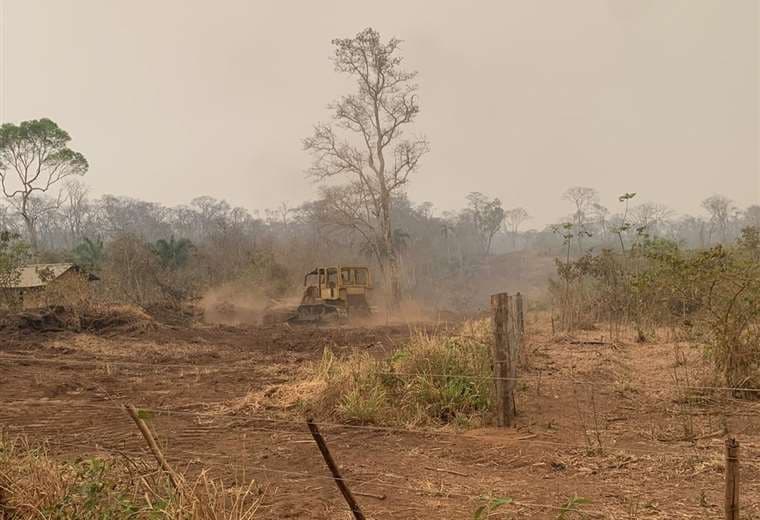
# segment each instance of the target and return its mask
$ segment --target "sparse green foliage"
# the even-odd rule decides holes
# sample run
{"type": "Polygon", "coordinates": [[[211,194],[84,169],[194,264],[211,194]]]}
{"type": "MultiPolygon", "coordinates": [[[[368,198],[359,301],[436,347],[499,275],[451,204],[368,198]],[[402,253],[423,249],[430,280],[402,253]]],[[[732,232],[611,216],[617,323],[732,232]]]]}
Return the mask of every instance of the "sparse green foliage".
{"type": "Polygon", "coordinates": [[[16,293],[11,289],[17,282],[20,275],[19,268],[28,263],[31,258],[31,253],[29,245],[21,240],[18,234],[2,231],[0,234],[0,294],[5,305],[13,307],[20,303],[16,298],[16,293]]]}
{"type": "Polygon", "coordinates": [[[504,497],[505,498],[484,497],[480,498],[483,503],[475,511],[473,515],[473,520],[486,520],[493,512],[502,507],[510,504],[513,502],[512,498],[504,497]]]}
{"type": "Polygon", "coordinates": [[[169,240],[161,239],[154,244],[153,249],[163,267],[170,270],[176,270],[186,265],[190,258],[191,253],[193,249],[193,245],[191,241],[185,238],[177,240],[172,236],[169,240]]]}
{"type": "Polygon", "coordinates": [[[567,502],[562,506],[558,515],[557,516],[557,520],[566,520],[574,516],[583,516],[583,511],[578,507],[580,506],[590,504],[591,500],[575,495],[569,497],[567,502]]]}
{"type": "Polygon", "coordinates": [[[73,253],[77,264],[88,269],[95,270],[99,268],[104,260],[105,252],[103,241],[99,239],[93,240],[85,237],[80,244],[74,249],[73,253]]]}
{"type": "MultiPolygon", "coordinates": [[[[688,334],[700,336],[717,371],[728,386],[741,388],[760,384],[760,231],[751,227],[745,229],[734,247],[719,245],[702,251],[686,251],[668,240],[644,238],[624,254],[606,250],[597,255],[587,254],[575,260],[557,262],[557,272],[564,285],[554,284],[553,289],[564,315],[591,317],[592,322],[605,321],[610,324],[610,337],[616,337],[621,323],[628,321],[635,323],[638,339],[645,342],[658,327],[682,327],[688,334]]],[[[579,320],[570,319],[568,328],[579,325],[579,320]]]]}

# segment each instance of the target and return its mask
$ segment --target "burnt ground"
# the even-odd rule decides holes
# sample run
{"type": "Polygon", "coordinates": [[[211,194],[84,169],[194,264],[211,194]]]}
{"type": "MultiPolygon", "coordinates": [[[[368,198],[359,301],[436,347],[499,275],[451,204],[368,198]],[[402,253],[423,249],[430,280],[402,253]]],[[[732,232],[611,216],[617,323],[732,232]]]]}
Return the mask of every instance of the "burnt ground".
{"type": "MultiPolygon", "coordinates": [[[[519,414],[516,428],[429,432],[322,425],[323,433],[370,519],[471,518],[481,496],[512,497],[516,503],[498,510],[500,519],[557,518],[570,496],[581,496],[592,502],[581,507],[593,518],[628,519],[723,518],[724,440],[728,431],[742,442],[743,518],[760,518],[760,492],[751,484],[760,474],[760,401],[735,399],[721,391],[684,388],[688,386],[712,386],[700,348],[672,341],[665,332],[657,343],[605,342],[599,330],[571,337],[552,337],[544,323],[531,319],[517,396],[519,414]],[[578,342],[584,338],[601,344],[578,342]]],[[[145,447],[136,427],[118,405],[128,402],[154,411],[150,421],[170,461],[189,475],[203,468],[226,481],[255,479],[263,496],[260,518],[349,519],[345,505],[333,483],[296,407],[249,402],[247,395],[274,392],[278,387],[296,381],[302,364],[318,360],[326,346],[338,353],[359,349],[381,356],[405,340],[415,327],[441,328],[437,325],[315,328],[280,325],[244,328],[147,322],[139,326],[78,330],[30,330],[9,326],[0,329],[0,429],[48,443],[50,451],[66,458],[108,453],[141,456],[145,447]]]]}

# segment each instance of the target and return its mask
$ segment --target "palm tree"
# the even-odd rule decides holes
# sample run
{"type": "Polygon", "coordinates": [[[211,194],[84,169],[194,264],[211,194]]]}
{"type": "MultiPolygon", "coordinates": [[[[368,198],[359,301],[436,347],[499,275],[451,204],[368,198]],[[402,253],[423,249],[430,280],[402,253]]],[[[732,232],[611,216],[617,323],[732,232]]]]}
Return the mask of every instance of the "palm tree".
{"type": "Polygon", "coordinates": [[[185,265],[189,259],[193,246],[192,242],[188,239],[182,239],[176,240],[173,235],[169,240],[161,239],[156,242],[153,248],[154,253],[158,256],[162,266],[172,270],[177,269],[185,265]]]}
{"type": "Polygon", "coordinates": [[[94,241],[88,238],[84,238],[82,242],[78,245],[76,247],[73,252],[77,263],[82,266],[91,269],[96,269],[101,263],[104,257],[104,245],[101,239],[94,241]]]}

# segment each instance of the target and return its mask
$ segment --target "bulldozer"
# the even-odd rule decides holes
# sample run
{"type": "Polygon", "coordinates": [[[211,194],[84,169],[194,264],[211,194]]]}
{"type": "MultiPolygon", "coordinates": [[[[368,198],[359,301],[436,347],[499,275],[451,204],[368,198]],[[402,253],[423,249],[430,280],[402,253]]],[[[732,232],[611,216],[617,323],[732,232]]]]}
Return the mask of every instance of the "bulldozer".
{"type": "Polygon", "coordinates": [[[343,321],[357,317],[365,317],[370,315],[371,311],[367,298],[367,294],[372,288],[370,271],[367,267],[359,266],[336,266],[332,267],[318,267],[304,276],[304,294],[295,314],[287,321],[298,323],[315,323],[343,321]]]}

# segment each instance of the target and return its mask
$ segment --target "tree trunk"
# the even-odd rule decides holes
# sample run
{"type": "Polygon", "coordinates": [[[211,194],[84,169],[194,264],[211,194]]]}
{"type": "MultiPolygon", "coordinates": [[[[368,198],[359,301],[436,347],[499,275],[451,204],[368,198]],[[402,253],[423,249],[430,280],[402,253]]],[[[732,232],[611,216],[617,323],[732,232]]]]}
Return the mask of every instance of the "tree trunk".
{"type": "Polygon", "coordinates": [[[22,216],[26,228],[28,237],[31,247],[33,253],[38,253],[38,242],[36,228],[33,219],[29,217],[30,216],[22,212],[22,216]]]}
{"type": "Polygon", "coordinates": [[[389,267],[391,294],[391,301],[390,299],[391,309],[395,310],[399,308],[400,306],[402,296],[401,283],[401,271],[397,256],[393,253],[388,259],[389,267]]]}
{"type": "Polygon", "coordinates": [[[384,249],[383,253],[387,267],[387,280],[390,286],[390,306],[391,310],[395,310],[400,307],[401,297],[401,272],[393,240],[393,234],[390,203],[390,194],[386,192],[381,195],[381,230],[384,249]]]}

